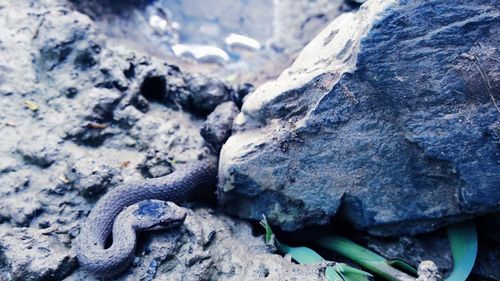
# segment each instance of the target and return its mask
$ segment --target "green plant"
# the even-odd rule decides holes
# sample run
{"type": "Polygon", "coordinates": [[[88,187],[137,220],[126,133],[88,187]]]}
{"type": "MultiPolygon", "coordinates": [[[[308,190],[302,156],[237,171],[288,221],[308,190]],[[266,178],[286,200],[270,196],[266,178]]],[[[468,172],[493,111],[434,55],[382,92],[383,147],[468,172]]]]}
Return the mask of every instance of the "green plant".
{"type": "MultiPolygon", "coordinates": [[[[268,244],[273,242],[277,250],[281,253],[290,255],[292,259],[301,264],[310,264],[322,262],[327,262],[320,255],[313,250],[307,247],[293,247],[279,241],[275,236],[265,217],[259,222],[265,229],[265,242],[268,244]]],[[[342,263],[336,263],[332,266],[327,266],[325,272],[326,277],[328,281],[368,281],[367,277],[372,275],[366,272],[342,263]]]]}
{"type": "Polygon", "coordinates": [[[447,229],[448,238],[452,253],[454,265],[452,273],[445,281],[462,281],[466,280],[472,270],[476,258],[478,245],[476,228],[474,222],[470,221],[450,226],[447,229]]]}
{"type": "MultiPolygon", "coordinates": [[[[392,281],[403,280],[415,280],[418,271],[408,264],[400,260],[389,260],[368,249],[363,247],[344,237],[331,234],[322,237],[313,242],[320,247],[329,250],[354,261],[364,269],[386,280],[392,281]]],[[[478,245],[476,228],[474,222],[470,221],[450,226],[447,229],[448,237],[454,261],[454,269],[446,281],[465,281],[472,270],[476,258],[478,245]]],[[[325,261],[322,257],[313,250],[307,247],[292,247],[278,241],[274,235],[265,217],[260,224],[265,228],[266,232],[265,237],[266,243],[270,243],[274,239],[274,243],[278,251],[284,254],[289,254],[297,263],[306,264],[325,261]]],[[[359,281],[368,280],[366,276],[372,276],[368,273],[342,263],[338,263],[333,266],[326,267],[326,276],[328,280],[349,281],[359,281]]]]}
{"type": "Polygon", "coordinates": [[[393,261],[388,260],[381,256],[359,245],[344,237],[336,235],[327,235],[315,241],[315,244],[323,248],[327,249],[352,260],[368,271],[385,279],[386,280],[412,280],[416,278],[396,268],[395,265],[401,267],[412,273],[416,274],[416,270],[409,265],[399,260],[393,261]]]}

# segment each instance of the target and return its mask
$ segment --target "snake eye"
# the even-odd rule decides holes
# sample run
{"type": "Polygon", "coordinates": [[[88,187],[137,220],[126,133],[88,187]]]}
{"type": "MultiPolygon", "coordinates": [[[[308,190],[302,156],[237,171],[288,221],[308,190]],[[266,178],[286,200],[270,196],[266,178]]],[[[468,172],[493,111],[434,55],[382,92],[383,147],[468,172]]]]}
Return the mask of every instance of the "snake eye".
{"type": "Polygon", "coordinates": [[[165,229],[169,227],[170,226],[162,222],[157,222],[159,223],[156,223],[147,228],[147,230],[158,230],[165,229]]]}

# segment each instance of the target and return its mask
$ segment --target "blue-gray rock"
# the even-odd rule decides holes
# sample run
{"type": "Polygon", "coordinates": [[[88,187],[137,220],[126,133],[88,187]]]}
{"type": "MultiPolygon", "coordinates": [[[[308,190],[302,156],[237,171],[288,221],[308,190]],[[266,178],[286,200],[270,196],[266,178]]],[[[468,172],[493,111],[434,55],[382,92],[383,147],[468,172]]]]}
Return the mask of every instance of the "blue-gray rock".
{"type": "Polygon", "coordinates": [[[0,234],[0,265],[3,265],[0,270],[0,280],[24,280],[28,281],[43,280],[61,280],[72,272],[77,265],[75,256],[69,252],[67,247],[63,245],[56,235],[48,233],[44,230],[29,228],[12,228],[6,233],[0,234]]]}
{"type": "Polygon", "coordinates": [[[215,151],[219,152],[222,146],[231,135],[232,127],[235,118],[239,112],[239,110],[235,103],[230,101],[218,105],[212,113],[208,115],[206,120],[200,130],[200,133],[205,140],[210,144],[215,151]]]}
{"type": "Polygon", "coordinates": [[[500,100],[500,4],[494,0],[458,1],[405,1],[373,0],[365,2],[358,11],[341,15],[306,46],[292,66],[283,72],[279,78],[262,86],[248,96],[233,127],[233,134],[222,148],[219,172],[219,201],[226,211],[244,218],[259,219],[265,213],[272,224],[280,225],[284,230],[295,230],[306,226],[327,224],[335,214],[376,235],[414,234],[430,231],[444,225],[481,214],[500,210],[500,152],[499,147],[500,125],[500,111],[497,104],[500,100]]]}
{"type": "Polygon", "coordinates": [[[196,75],[192,75],[188,80],[190,87],[190,91],[177,91],[174,94],[174,100],[180,104],[185,108],[200,114],[208,115],[210,113],[220,104],[230,100],[232,91],[228,86],[221,82],[216,80],[212,77],[196,75]]]}
{"type": "Polygon", "coordinates": [[[107,191],[109,187],[117,185],[120,181],[119,170],[109,161],[86,158],[82,158],[75,161],[68,170],[66,178],[68,182],[71,182],[72,186],[83,196],[89,198],[94,198],[100,196],[107,191]]]}

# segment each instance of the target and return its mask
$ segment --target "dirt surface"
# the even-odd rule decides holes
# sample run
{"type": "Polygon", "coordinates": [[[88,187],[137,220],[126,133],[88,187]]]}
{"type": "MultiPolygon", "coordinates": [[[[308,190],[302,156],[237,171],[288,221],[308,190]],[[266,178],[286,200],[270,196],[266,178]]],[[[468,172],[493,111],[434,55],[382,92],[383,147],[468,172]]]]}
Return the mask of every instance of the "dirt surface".
{"type": "MultiPolygon", "coordinates": [[[[185,72],[177,66],[120,45],[103,35],[89,17],[73,9],[73,5],[65,1],[26,1],[2,1],[0,8],[0,123],[0,265],[0,280],[93,280],[80,270],[71,247],[86,216],[100,196],[120,183],[142,178],[162,176],[211,153],[199,131],[206,116],[220,103],[231,100],[241,105],[241,94],[238,87],[229,86],[217,79],[185,72]]],[[[193,208],[183,228],[143,236],[133,265],[119,280],[257,280],[266,276],[274,280],[283,280],[282,276],[291,276],[289,280],[320,277],[320,268],[299,266],[269,252],[261,238],[253,235],[249,224],[203,208],[193,208]]]]}

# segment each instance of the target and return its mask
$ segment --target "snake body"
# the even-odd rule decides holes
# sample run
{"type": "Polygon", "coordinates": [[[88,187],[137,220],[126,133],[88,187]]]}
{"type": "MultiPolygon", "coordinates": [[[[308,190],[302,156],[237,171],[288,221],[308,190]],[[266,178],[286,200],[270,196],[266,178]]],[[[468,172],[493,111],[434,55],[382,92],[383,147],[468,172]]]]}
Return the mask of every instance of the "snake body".
{"type": "Polygon", "coordinates": [[[177,170],[167,176],[123,184],[116,187],[101,198],[89,214],[75,242],[75,252],[80,265],[87,271],[99,277],[110,277],[123,271],[133,259],[136,239],[135,232],[143,230],[155,229],[183,222],[186,213],[178,206],[157,200],[177,202],[183,201],[203,188],[215,184],[217,172],[216,161],[204,160],[197,163],[185,166],[182,170],[177,170]],[[106,249],[106,242],[110,237],[112,232],[112,245],[106,249]]]}

